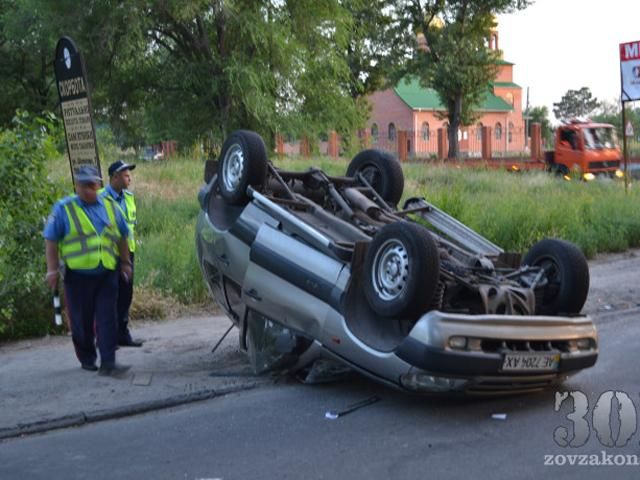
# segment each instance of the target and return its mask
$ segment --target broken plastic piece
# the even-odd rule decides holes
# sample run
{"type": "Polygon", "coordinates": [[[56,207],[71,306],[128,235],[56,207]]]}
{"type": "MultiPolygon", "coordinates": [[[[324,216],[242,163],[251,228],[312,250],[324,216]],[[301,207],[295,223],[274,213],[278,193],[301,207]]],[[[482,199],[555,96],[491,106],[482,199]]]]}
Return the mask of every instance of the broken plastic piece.
{"type": "Polygon", "coordinates": [[[505,413],[495,413],[494,415],[493,413],[491,418],[497,420],[506,420],[507,418],[507,414],[505,413]]]}

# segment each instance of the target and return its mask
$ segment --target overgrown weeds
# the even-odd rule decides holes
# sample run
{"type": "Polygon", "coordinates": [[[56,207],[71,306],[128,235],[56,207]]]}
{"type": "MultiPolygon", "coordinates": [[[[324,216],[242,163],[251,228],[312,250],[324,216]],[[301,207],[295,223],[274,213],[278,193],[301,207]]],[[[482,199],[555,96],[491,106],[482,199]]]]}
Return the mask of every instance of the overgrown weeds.
{"type": "MultiPolygon", "coordinates": [[[[617,251],[640,246],[640,211],[637,207],[640,193],[633,187],[626,196],[622,183],[613,181],[567,182],[542,172],[511,173],[499,170],[453,168],[430,162],[403,164],[406,180],[403,201],[412,196],[421,196],[509,251],[525,251],[536,241],[546,237],[559,237],[575,242],[590,256],[598,252],[617,251]]],[[[175,157],[157,162],[139,162],[133,173],[132,189],[136,194],[139,222],[137,228],[139,246],[136,255],[136,287],[132,312],[134,318],[157,318],[170,317],[183,311],[186,305],[211,305],[196,259],[194,240],[194,228],[199,209],[197,193],[202,184],[204,162],[191,158],[175,157]]],[[[300,171],[315,165],[331,175],[344,175],[348,161],[319,157],[308,159],[273,156],[276,167],[300,171]]],[[[60,158],[56,168],[68,173],[68,163],[60,158]]]]}

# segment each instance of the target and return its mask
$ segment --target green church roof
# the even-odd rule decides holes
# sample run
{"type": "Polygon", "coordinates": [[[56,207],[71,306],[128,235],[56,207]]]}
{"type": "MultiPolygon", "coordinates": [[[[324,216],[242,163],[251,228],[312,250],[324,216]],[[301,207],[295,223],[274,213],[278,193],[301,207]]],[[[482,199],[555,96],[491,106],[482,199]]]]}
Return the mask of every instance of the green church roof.
{"type": "Polygon", "coordinates": [[[493,82],[492,86],[493,85],[495,87],[502,87],[517,88],[521,88],[519,85],[513,82],[493,82]]]}
{"type": "MultiPolygon", "coordinates": [[[[401,80],[394,89],[395,93],[412,109],[436,110],[446,110],[435,90],[431,88],[426,88],[422,87],[417,79],[414,78],[407,81],[401,80]]],[[[479,111],[511,111],[514,109],[506,101],[487,90],[480,105],[477,109],[479,111]]]]}

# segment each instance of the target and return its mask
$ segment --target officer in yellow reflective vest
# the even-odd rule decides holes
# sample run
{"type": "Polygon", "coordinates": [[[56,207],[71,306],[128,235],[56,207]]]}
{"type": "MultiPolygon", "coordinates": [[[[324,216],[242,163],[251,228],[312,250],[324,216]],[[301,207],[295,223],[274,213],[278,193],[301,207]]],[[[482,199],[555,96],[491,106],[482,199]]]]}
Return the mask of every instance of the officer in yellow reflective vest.
{"type": "Polygon", "coordinates": [[[101,179],[97,169],[91,166],[82,166],[73,173],[77,194],[64,198],[55,204],[44,228],[47,266],[46,281],[52,289],[57,288],[59,274],[59,258],[64,264],[64,287],[66,303],[76,355],[83,369],[105,375],[117,375],[127,371],[130,367],[116,363],[115,353],[117,346],[116,307],[118,287],[118,260],[121,276],[130,278],[132,273],[129,263],[129,252],[127,240],[129,231],[126,221],[115,203],[98,195],[101,179]],[[96,366],[96,340],[100,357],[100,368],[96,366]]]}
{"type": "MultiPolygon", "coordinates": [[[[103,197],[108,197],[114,200],[123,213],[129,227],[129,234],[128,241],[132,271],[134,271],[134,259],[136,247],[135,234],[135,226],[137,222],[135,199],[133,194],[128,190],[131,180],[131,171],[135,169],[135,164],[130,165],[119,159],[108,167],[109,179],[109,184],[98,193],[103,197]]],[[[118,344],[121,346],[138,347],[142,346],[143,342],[132,338],[129,328],[129,311],[133,296],[133,277],[127,281],[120,280],[119,285],[117,308],[118,334],[118,344]]]]}

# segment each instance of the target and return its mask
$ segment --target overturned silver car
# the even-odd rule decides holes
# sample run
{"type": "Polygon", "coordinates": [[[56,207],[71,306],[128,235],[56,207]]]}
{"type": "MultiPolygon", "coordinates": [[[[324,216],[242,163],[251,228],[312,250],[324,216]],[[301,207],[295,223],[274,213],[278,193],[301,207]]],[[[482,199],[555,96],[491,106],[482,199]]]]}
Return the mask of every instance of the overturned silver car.
{"type": "Polygon", "coordinates": [[[590,317],[580,315],[590,285],[587,260],[576,246],[558,239],[544,239],[533,246],[525,256],[508,253],[421,198],[409,198],[400,210],[396,206],[403,193],[404,180],[401,166],[391,154],[376,150],[363,150],[352,159],[344,177],[331,177],[315,167],[301,173],[278,169],[268,160],[264,143],[257,133],[241,130],[227,137],[217,162],[207,162],[204,185],[199,193],[200,210],[196,234],[197,256],[211,295],[239,328],[241,347],[247,350],[257,373],[273,369],[304,372],[320,358],[332,358],[381,382],[407,391],[481,393],[537,390],[554,384],[595,363],[598,355],[597,333],[590,317]]]}

